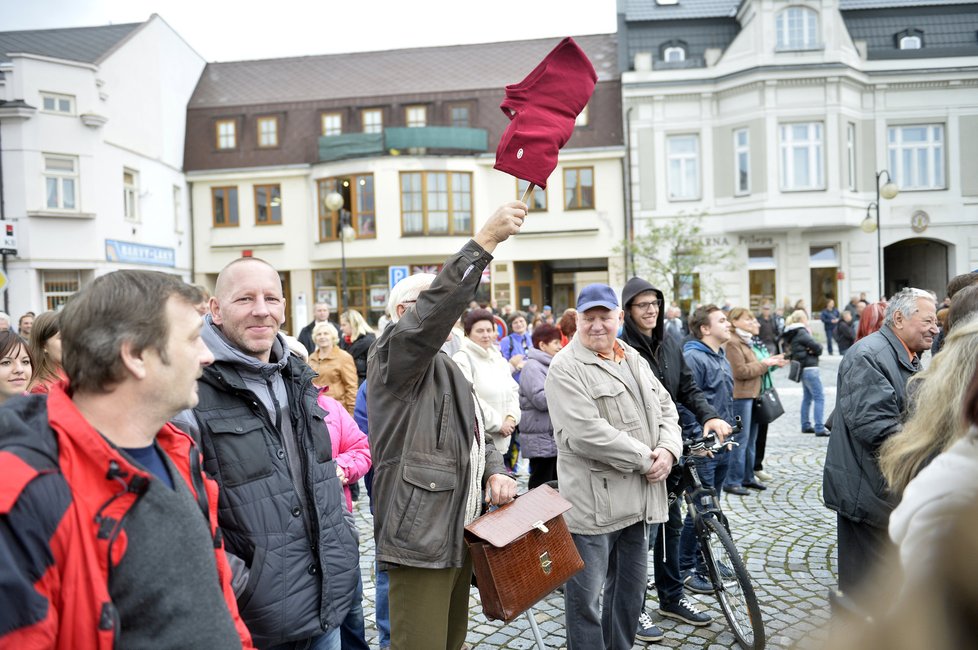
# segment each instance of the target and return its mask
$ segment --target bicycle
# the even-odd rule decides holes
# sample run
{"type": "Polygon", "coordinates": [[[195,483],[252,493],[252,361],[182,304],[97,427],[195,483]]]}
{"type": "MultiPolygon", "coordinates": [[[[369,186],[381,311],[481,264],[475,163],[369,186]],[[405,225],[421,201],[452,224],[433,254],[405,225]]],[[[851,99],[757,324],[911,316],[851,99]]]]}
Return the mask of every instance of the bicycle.
{"type": "MultiPolygon", "coordinates": [[[[708,576],[721,609],[739,645],[746,650],[762,650],[765,646],[765,632],[760,610],[750,576],[733,541],[729,523],[721,509],[716,491],[701,482],[695,463],[691,462],[693,452],[706,450],[712,453],[722,453],[724,448],[737,442],[719,443],[713,434],[694,439],[684,439],[678,480],[669,482],[669,503],[683,493],[693,522],[708,576]]],[[[740,418],[736,417],[733,433],[740,431],[740,418]]]]}

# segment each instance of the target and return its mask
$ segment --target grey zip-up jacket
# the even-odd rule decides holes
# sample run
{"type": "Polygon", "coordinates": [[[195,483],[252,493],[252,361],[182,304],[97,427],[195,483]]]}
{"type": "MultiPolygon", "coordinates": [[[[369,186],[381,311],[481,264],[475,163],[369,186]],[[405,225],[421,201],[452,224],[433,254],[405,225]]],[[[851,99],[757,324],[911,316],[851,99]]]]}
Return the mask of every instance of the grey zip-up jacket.
{"type": "Polygon", "coordinates": [[[280,335],[273,346],[270,363],[261,362],[232,346],[207,315],[202,335],[215,358],[198,382],[199,404],[191,411],[184,411],[173,421],[196,438],[203,450],[205,471],[220,484],[218,519],[235,574],[235,589],[241,615],[259,647],[314,637],[341,624],[350,608],[359,573],[359,556],[356,538],[345,517],[345,499],[331,451],[329,435],[312,381],[316,374],[289,351],[280,335]]]}
{"type": "MultiPolygon", "coordinates": [[[[368,359],[367,400],[373,470],[374,523],[377,559],[383,568],[396,565],[430,568],[461,567],[466,551],[463,538],[465,509],[470,473],[470,451],[475,441],[476,407],[471,384],[448,355],[440,351],[453,326],[475,294],[483,270],[492,257],[471,239],[458,254],[448,259],[429,289],[421,293],[413,309],[407,310],[398,322],[388,327],[374,345],[368,359]]],[[[501,456],[484,430],[486,468],[481,478],[483,488],[491,475],[505,471],[501,456]]]]}

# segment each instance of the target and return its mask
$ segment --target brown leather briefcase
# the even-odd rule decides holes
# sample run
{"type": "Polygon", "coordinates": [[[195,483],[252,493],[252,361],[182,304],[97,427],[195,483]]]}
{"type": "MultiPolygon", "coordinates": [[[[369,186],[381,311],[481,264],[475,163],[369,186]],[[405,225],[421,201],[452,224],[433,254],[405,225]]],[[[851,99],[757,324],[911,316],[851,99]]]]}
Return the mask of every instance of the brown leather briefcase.
{"type": "Polygon", "coordinates": [[[514,501],[480,517],[465,527],[465,539],[473,561],[473,567],[485,614],[490,619],[510,622],[585,567],[561,514],[573,506],[548,485],[542,485],[518,497],[514,501]]]}

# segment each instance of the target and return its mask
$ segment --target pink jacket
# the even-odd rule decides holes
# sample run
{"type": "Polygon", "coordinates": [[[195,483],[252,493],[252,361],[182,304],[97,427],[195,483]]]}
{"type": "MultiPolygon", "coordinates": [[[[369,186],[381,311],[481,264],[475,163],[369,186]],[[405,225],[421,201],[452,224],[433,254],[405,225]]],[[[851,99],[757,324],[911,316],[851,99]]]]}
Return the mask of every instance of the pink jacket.
{"type": "Polygon", "coordinates": [[[330,437],[333,457],[346,476],[347,482],[344,488],[348,510],[352,511],[352,500],[349,484],[354,483],[364,476],[371,467],[371,456],[367,436],[361,431],[353,418],[337,400],[325,394],[325,390],[319,394],[318,403],[327,412],[326,423],[330,437]]]}

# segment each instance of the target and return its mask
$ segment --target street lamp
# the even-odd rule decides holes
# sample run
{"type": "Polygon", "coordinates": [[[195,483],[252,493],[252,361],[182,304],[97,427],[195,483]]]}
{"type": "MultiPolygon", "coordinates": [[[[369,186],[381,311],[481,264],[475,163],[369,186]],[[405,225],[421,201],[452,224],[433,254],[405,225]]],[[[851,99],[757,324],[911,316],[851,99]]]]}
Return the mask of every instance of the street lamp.
{"type": "Polygon", "coordinates": [[[896,197],[899,192],[899,188],[892,180],[890,173],[885,169],[876,173],[876,200],[868,205],[866,209],[866,215],[860,226],[862,231],[868,233],[877,232],[878,271],[879,285],[879,299],[885,299],[885,288],[883,270],[883,250],[881,244],[880,209],[880,201],[881,197],[888,200],[896,197]],[[880,178],[885,175],[887,181],[880,187],[880,178]],[[875,221],[871,212],[875,207],[875,221]]]}
{"type": "Polygon", "coordinates": [[[331,212],[337,212],[339,217],[339,238],[341,246],[341,285],[342,307],[345,311],[348,307],[347,276],[345,254],[345,243],[354,239],[356,234],[350,223],[350,211],[343,210],[344,204],[344,197],[339,193],[334,191],[329,193],[324,197],[323,202],[325,209],[331,212]]]}

